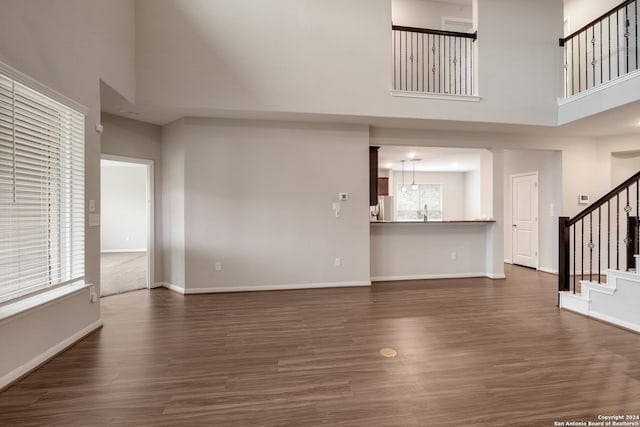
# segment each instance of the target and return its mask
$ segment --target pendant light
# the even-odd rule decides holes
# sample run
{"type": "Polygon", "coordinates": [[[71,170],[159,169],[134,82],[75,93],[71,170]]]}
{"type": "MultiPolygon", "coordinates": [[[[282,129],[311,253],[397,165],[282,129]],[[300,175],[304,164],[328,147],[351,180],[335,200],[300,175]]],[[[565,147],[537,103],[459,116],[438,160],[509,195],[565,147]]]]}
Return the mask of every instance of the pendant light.
{"type": "Polygon", "coordinates": [[[418,190],[418,186],[415,182],[415,162],[420,159],[413,158],[412,160],[413,166],[413,175],[411,189],[414,191],[418,190]]]}
{"type": "Polygon", "coordinates": [[[407,188],[405,185],[405,160],[401,160],[402,164],[402,180],[401,193],[406,194],[407,192],[407,188]]]}

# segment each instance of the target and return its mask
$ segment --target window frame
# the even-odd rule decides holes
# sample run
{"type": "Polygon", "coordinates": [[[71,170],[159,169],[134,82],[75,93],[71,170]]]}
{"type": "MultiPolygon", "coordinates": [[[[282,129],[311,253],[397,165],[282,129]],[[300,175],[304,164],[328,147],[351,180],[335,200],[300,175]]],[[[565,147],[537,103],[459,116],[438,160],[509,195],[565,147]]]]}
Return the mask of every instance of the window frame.
{"type": "MultiPolygon", "coordinates": [[[[398,205],[400,198],[403,197],[401,191],[402,183],[398,182],[394,191],[395,198],[394,203],[394,217],[397,222],[406,222],[423,221],[420,218],[416,219],[400,219],[398,213],[401,212],[398,205]]],[[[420,185],[436,185],[440,187],[440,212],[441,214],[439,219],[430,219],[427,221],[440,222],[444,221],[444,184],[440,182],[424,182],[420,183],[416,183],[419,187],[416,191],[420,192],[420,185]]],[[[411,184],[405,184],[408,188],[407,192],[415,191],[410,188],[411,184]]]]}
{"type": "MultiPolygon", "coordinates": [[[[47,262],[51,264],[59,261],[60,268],[76,267],[81,269],[69,274],[71,280],[62,280],[63,273],[60,273],[60,279],[47,286],[41,285],[5,292],[0,300],[0,320],[76,292],[91,286],[85,282],[86,266],[85,258],[86,254],[85,194],[86,184],[86,117],[89,110],[85,107],[0,61],[0,73],[4,80],[11,82],[13,101],[11,115],[13,130],[13,139],[4,145],[14,147],[14,164],[10,167],[14,177],[13,181],[9,186],[17,187],[15,155],[17,141],[16,132],[16,86],[26,94],[33,93],[36,98],[40,97],[53,106],[60,117],[55,129],[62,130],[67,119],[69,126],[65,136],[59,136],[55,148],[59,151],[53,156],[40,153],[42,165],[58,165],[58,173],[64,172],[73,175],[74,168],[81,174],[65,182],[66,178],[61,175],[51,180],[42,179],[43,174],[38,177],[40,185],[49,188],[58,188],[55,192],[40,190],[39,194],[57,197],[57,202],[68,195],[68,200],[64,207],[58,207],[58,212],[53,214],[50,206],[41,218],[48,217],[48,236],[53,229],[60,237],[58,242],[52,247],[60,253],[64,248],[62,235],[73,236],[75,230],[82,230],[80,237],[70,237],[81,254],[81,260],[63,267],[62,259],[72,260],[76,255],[59,256],[58,261],[52,261],[50,256],[47,262]],[[81,192],[77,197],[73,197],[72,190],[62,190],[70,182],[81,187],[81,192]],[[63,215],[68,215],[74,213],[78,215],[69,221],[69,231],[64,231],[63,215]],[[74,157],[73,146],[83,149],[74,157]],[[50,224],[57,215],[57,222],[53,228],[50,224]]],[[[35,138],[35,144],[44,145],[47,140],[35,138]]],[[[6,208],[7,218],[12,217],[11,208],[6,208]]],[[[16,194],[14,190],[13,200],[14,205],[16,194]]],[[[17,247],[21,247],[19,239],[17,247]]]]}

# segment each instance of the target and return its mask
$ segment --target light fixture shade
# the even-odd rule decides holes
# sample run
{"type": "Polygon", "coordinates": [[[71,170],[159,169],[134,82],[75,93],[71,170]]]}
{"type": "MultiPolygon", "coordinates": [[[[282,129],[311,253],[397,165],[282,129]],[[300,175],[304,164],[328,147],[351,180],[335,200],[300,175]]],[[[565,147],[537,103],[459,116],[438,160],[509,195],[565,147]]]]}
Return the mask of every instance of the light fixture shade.
{"type": "Polygon", "coordinates": [[[412,159],[413,174],[412,179],[411,189],[415,192],[418,188],[418,186],[415,182],[415,161],[416,163],[417,159],[415,159],[415,154],[412,159]]]}

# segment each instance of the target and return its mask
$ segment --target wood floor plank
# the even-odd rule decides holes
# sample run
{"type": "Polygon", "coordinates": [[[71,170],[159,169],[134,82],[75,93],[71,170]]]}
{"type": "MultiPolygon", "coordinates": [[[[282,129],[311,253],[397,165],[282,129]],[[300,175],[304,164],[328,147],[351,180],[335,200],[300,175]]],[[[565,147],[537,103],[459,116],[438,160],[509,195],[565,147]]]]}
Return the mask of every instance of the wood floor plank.
{"type": "Polygon", "coordinates": [[[473,279],[375,283],[371,288],[326,289],[182,296],[163,289],[143,290],[102,299],[104,327],[0,394],[0,426],[375,426],[551,426],[554,421],[577,420],[596,421],[599,414],[638,414],[640,410],[640,335],[556,308],[556,276],[507,265],[507,280],[473,279]],[[394,358],[380,356],[380,349],[389,347],[398,351],[394,358]]]}

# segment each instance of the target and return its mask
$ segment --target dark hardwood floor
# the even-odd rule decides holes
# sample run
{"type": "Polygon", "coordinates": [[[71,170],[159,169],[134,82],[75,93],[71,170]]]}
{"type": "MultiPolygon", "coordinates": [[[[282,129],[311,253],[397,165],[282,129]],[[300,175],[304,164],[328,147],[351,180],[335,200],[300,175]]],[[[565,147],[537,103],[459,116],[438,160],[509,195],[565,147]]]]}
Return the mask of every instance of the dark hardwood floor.
{"type": "Polygon", "coordinates": [[[640,414],[640,335],[556,308],[556,276],[507,265],[508,280],[475,279],[377,283],[373,287],[182,296],[164,289],[144,290],[110,297],[102,301],[104,327],[0,394],[0,426],[410,426],[553,426],[553,421],[597,421],[597,415],[640,414]],[[378,351],[389,346],[398,352],[395,358],[382,357],[378,351]]]}

